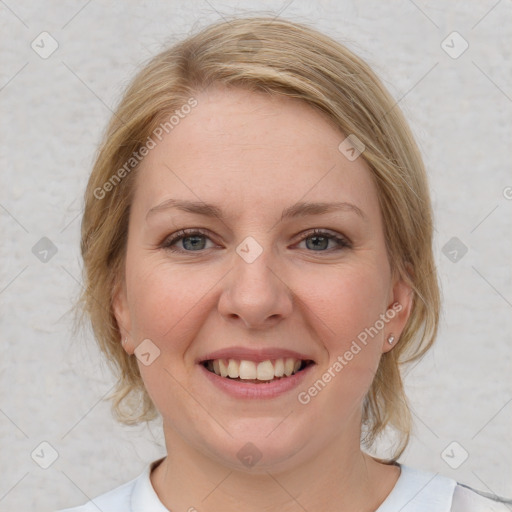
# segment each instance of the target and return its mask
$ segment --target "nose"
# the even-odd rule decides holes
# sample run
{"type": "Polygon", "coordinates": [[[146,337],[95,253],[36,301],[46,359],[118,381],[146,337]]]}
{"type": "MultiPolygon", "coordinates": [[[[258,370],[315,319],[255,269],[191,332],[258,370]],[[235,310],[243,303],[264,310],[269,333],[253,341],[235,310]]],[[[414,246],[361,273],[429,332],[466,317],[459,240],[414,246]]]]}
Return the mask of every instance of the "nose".
{"type": "Polygon", "coordinates": [[[291,314],[293,306],[293,294],[285,280],[279,275],[278,266],[269,255],[270,250],[264,251],[258,258],[250,263],[246,261],[236,253],[234,257],[234,268],[228,273],[218,304],[218,309],[221,315],[230,322],[234,322],[251,329],[266,329],[278,323],[291,314]]]}

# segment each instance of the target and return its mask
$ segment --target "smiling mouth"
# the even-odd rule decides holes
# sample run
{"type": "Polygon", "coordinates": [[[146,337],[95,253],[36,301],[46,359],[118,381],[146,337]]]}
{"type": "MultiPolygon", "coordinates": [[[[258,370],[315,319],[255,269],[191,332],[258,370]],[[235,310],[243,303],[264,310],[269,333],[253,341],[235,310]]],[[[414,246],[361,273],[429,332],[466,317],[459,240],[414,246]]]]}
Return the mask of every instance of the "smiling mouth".
{"type": "Polygon", "coordinates": [[[302,360],[294,358],[280,358],[273,360],[266,360],[258,363],[253,361],[232,359],[212,359],[204,361],[201,364],[209,371],[220,377],[250,383],[268,383],[289,377],[303,370],[307,367],[315,363],[311,360],[302,360]]]}

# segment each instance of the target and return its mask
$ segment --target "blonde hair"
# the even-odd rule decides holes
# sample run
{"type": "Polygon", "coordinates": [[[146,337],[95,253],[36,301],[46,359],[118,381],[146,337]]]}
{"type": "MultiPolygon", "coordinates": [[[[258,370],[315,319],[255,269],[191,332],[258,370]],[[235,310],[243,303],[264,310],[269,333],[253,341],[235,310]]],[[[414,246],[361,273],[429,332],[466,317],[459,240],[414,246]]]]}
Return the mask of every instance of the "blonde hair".
{"type": "Polygon", "coordinates": [[[131,161],[163,122],[205,88],[217,84],[297,98],[320,111],[345,134],[355,135],[365,146],[363,156],[370,168],[377,187],[383,220],[389,260],[393,271],[413,288],[414,298],[410,316],[396,346],[382,356],[377,372],[363,405],[364,444],[370,447],[387,426],[394,428],[399,440],[391,460],[396,460],[408,444],[411,427],[411,418],[400,373],[400,364],[418,359],[429,349],[437,333],[440,302],[438,285],[432,250],[432,213],[425,170],[418,149],[400,109],[368,65],[342,45],[311,28],[278,18],[257,17],[231,20],[212,25],[157,55],[136,76],[123,97],[107,129],[86,189],[81,244],[84,266],[85,290],[82,297],[83,311],[89,315],[98,344],[112,365],[118,378],[113,398],[113,410],[120,421],[133,424],[156,416],[156,411],[144,387],[135,358],[127,355],[120,343],[120,329],[113,312],[113,298],[123,278],[130,205],[137,162],[131,161]]]}

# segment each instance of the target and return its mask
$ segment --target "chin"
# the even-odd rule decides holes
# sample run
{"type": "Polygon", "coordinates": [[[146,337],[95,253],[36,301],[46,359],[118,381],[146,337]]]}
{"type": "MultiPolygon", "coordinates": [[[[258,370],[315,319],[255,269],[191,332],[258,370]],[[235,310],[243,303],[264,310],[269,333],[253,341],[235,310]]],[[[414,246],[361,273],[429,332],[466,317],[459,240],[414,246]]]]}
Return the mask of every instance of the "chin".
{"type": "Polygon", "coordinates": [[[203,440],[204,446],[208,446],[208,452],[223,465],[234,470],[255,474],[262,474],[280,472],[297,467],[307,455],[305,448],[313,434],[304,431],[301,435],[297,428],[297,424],[293,424],[295,432],[291,432],[284,427],[286,420],[274,418],[267,418],[261,420],[255,419],[239,421],[237,427],[239,433],[235,435],[234,429],[227,429],[234,437],[229,437],[224,431],[223,439],[217,442],[213,439],[203,440]]]}

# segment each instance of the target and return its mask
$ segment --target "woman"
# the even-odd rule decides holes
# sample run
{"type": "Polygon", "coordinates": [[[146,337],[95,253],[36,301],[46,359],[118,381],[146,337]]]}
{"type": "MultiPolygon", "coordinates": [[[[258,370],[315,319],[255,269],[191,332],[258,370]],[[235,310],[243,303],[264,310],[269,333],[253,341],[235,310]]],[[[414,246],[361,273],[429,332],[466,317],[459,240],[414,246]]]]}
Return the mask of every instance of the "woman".
{"type": "Polygon", "coordinates": [[[400,374],[400,364],[417,359],[431,347],[437,333],[439,294],[432,250],[432,214],[425,171],[417,147],[396,104],[367,65],[342,46],[314,30],[280,19],[252,18],[213,25],[155,57],[136,77],[113,117],[88,184],[82,230],[82,249],[87,287],[83,299],[99,345],[119,375],[113,407],[121,421],[136,422],[161,414],[168,456],[151,464],[140,477],[72,511],[262,511],[426,511],[430,512],[508,510],[505,503],[440,476],[402,465],[396,461],[407,445],[411,422],[400,374]],[[392,458],[383,461],[364,452],[388,426],[398,438],[392,458]]]}

